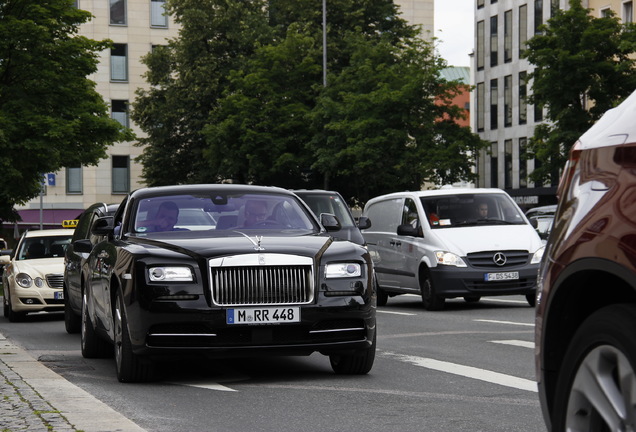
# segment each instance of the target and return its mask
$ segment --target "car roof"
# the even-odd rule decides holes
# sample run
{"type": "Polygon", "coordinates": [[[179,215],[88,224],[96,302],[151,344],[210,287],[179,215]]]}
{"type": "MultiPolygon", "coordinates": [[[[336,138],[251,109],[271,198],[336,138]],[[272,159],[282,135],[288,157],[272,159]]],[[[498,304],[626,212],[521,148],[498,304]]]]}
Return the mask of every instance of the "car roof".
{"type": "Polygon", "coordinates": [[[557,206],[556,204],[552,205],[549,205],[536,207],[528,209],[525,213],[528,217],[528,215],[537,216],[545,216],[552,215],[556,212],[557,206]]]}
{"type": "Polygon", "coordinates": [[[240,184],[196,184],[192,185],[159,186],[155,187],[141,188],[131,192],[131,196],[135,198],[177,194],[198,193],[207,191],[211,189],[221,190],[230,193],[274,193],[294,196],[293,192],[282,188],[271,186],[250,185],[240,184]]]}
{"type": "Polygon", "coordinates": [[[25,237],[29,238],[32,237],[41,237],[58,236],[62,236],[67,235],[72,236],[75,230],[71,229],[47,229],[45,230],[30,230],[25,233],[25,237]]]}
{"type": "Polygon", "coordinates": [[[636,142],[636,122],[633,121],[636,116],[636,91],[635,91],[618,106],[605,112],[599,120],[579,138],[578,143],[581,149],[587,149],[619,145],[636,142]]]}
{"type": "Polygon", "coordinates": [[[496,188],[445,188],[441,189],[420,191],[409,191],[397,192],[372,198],[370,201],[374,201],[379,199],[396,198],[406,196],[427,197],[442,196],[464,194],[507,194],[503,190],[496,188]]]}

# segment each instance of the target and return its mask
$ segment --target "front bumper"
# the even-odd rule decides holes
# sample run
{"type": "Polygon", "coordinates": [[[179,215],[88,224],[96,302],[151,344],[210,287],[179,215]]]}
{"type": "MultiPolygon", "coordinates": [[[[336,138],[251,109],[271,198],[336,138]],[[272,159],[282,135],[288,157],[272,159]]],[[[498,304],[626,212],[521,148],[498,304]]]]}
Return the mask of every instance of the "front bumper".
{"type": "Polygon", "coordinates": [[[24,288],[14,285],[5,289],[11,289],[10,297],[12,309],[16,312],[60,311],[64,309],[63,290],[46,287],[40,288],[34,287],[24,288]]]}
{"type": "Polygon", "coordinates": [[[538,264],[499,268],[480,268],[470,267],[462,268],[450,266],[439,266],[429,269],[436,294],[446,298],[469,296],[488,296],[524,294],[534,294],[537,286],[537,280],[538,264]],[[485,274],[501,272],[518,272],[519,278],[514,280],[494,281],[485,281],[485,274]]]}
{"type": "Polygon", "coordinates": [[[293,355],[308,355],[316,351],[326,354],[360,350],[371,347],[376,329],[375,308],[369,299],[364,300],[361,296],[322,298],[320,303],[300,306],[301,320],[297,323],[261,324],[227,324],[227,307],[188,310],[184,307],[176,308],[169,303],[155,304],[149,309],[142,309],[137,302],[129,305],[126,312],[134,353],[141,355],[162,356],[174,353],[195,353],[215,357],[262,354],[293,355]]]}

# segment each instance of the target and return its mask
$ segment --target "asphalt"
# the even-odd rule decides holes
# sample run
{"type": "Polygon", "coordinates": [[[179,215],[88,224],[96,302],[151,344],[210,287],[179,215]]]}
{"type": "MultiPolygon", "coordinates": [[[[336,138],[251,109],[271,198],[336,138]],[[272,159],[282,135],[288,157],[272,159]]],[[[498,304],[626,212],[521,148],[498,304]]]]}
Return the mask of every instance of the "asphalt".
{"type": "Polygon", "coordinates": [[[68,431],[99,432],[141,432],[145,430],[85,391],[71,383],[28,354],[29,353],[12,342],[0,333],[0,432],[26,431],[33,432],[64,432],[68,431]]]}

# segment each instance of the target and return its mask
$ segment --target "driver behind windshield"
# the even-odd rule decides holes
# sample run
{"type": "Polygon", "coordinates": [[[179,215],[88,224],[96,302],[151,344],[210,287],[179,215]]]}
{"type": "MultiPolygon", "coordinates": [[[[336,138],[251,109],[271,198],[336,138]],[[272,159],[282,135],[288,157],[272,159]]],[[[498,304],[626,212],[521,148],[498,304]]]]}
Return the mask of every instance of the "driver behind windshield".
{"type": "Polygon", "coordinates": [[[245,205],[245,218],[243,226],[245,228],[253,227],[254,226],[265,221],[267,219],[268,215],[267,205],[265,201],[261,200],[249,200],[245,205]]]}

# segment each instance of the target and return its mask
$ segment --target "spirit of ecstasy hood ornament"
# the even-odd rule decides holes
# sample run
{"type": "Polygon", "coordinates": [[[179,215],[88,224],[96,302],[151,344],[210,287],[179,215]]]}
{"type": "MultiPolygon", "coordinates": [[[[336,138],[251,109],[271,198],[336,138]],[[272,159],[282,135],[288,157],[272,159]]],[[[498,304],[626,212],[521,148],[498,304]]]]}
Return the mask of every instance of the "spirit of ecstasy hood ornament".
{"type": "Polygon", "coordinates": [[[263,236],[254,236],[255,240],[251,238],[251,237],[244,233],[239,231],[236,231],[248,239],[254,246],[254,250],[259,251],[263,251],[266,249],[265,248],[261,246],[261,241],[262,243],[263,236]]]}

